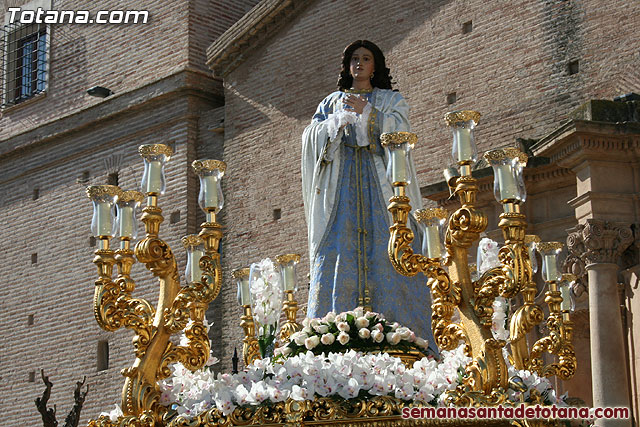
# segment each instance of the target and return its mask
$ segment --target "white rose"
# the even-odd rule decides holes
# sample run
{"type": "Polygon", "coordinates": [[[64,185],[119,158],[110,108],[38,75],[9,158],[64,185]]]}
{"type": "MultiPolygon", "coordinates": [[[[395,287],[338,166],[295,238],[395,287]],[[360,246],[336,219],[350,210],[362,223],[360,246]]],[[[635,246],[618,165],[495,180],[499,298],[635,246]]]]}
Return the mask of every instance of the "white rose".
{"type": "Polygon", "coordinates": [[[401,338],[399,334],[395,332],[390,332],[386,334],[386,339],[389,344],[394,345],[398,344],[399,343],[401,338]]]}
{"type": "Polygon", "coordinates": [[[355,324],[359,329],[363,328],[366,328],[369,324],[369,320],[365,317],[359,317],[355,320],[355,324]]]}
{"type": "Polygon", "coordinates": [[[329,323],[331,323],[335,322],[336,314],[335,312],[331,311],[326,314],[323,320],[329,323]]]}
{"type": "Polygon", "coordinates": [[[292,349],[288,346],[284,346],[286,347],[280,347],[280,352],[283,356],[287,356],[292,353],[292,349]]]}
{"type": "Polygon", "coordinates": [[[415,343],[420,347],[425,349],[429,346],[428,345],[427,341],[422,338],[418,337],[416,337],[415,343]]]}
{"type": "Polygon", "coordinates": [[[408,340],[411,335],[411,332],[409,328],[405,327],[399,327],[396,332],[399,334],[400,334],[402,340],[408,340]]]}
{"type": "Polygon", "coordinates": [[[327,325],[318,325],[313,329],[317,332],[321,334],[325,334],[328,332],[329,328],[327,325]]]}
{"type": "Polygon", "coordinates": [[[349,323],[343,322],[339,322],[337,325],[338,330],[345,332],[347,332],[351,329],[350,328],[348,324],[349,323]]]}
{"type": "Polygon", "coordinates": [[[294,334],[296,335],[293,339],[296,344],[300,346],[305,345],[305,341],[308,337],[307,334],[301,332],[294,334]]]}
{"type": "Polygon", "coordinates": [[[359,328],[358,334],[360,338],[367,339],[371,336],[371,332],[369,329],[365,328],[361,328],[360,330],[359,328]]]}
{"type": "Polygon", "coordinates": [[[377,329],[376,329],[371,332],[371,336],[373,340],[377,343],[381,343],[384,339],[384,334],[380,331],[377,329]]]}
{"type": "Polygon", "coordinates": [[[309,350],[311,350],[316,347],[319,343],[320,342],[320,338],[317,336],[313,336],[308,338],[304,341],[304,343],[305,347],[309,350]]]}
{"type": "Polygon", "coordinates": [[[356,317],[362,317],[364,314],[364,308],[360,306],[355,309],[353,313],[355,316],[356,317]]]}
{"type": "Polygon", "coordinates": [[[324,345],[329,345],[333,344],[335,340],[335,336],[333,334],[329,333],[324,333],[326,334],[323,334],[320,340],[324,345]]]}
{"type": "Polygon", "coordinates": [[[349,340],[350,339],[348,334],[347,333],[343,331],[342,333],[341,331],[337,338],[340,343],[340,344],[345,345],[349,340]]]}

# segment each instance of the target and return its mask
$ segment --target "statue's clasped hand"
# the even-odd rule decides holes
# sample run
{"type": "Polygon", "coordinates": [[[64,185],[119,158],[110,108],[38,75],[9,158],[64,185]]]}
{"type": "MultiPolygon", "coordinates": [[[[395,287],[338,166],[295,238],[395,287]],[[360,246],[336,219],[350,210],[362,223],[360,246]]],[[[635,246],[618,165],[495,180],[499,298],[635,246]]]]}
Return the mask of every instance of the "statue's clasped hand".
{"type": "Polygon", "coordinates": [[[364,109],[368,102],[365,98],[358,95],[353,94],[349,94],[344,98],[343,102],[348,109],[352,109],[354,111],[358,114],[362,114],[364,109]]]}

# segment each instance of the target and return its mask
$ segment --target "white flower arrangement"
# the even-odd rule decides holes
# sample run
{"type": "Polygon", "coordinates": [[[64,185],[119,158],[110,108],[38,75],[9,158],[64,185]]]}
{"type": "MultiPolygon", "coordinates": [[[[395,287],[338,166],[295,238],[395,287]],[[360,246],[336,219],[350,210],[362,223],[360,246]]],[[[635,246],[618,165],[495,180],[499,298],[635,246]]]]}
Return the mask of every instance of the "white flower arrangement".
{"type": "Polygon", "coordinates": [[[351,349],[360,350],[377,350],[381,351],[393,348],[400,350],[417,350],[424,353],[428,347],[428,342],[421,338],[417,337],[413,331],[396,323],[390,323],[381,314],[373,312],[365,312],[361,306],[354,310],[338,314],[331,312],[322,318],[314,319],[304,318],[303,323],[303,329],[291,335],[290,342],[276,350],[277,355],[288,356],[293,356],[310,351],[317,355],[322,353],[341,352],[351,349]]]}
{"type": "Polygon", "coordinates": [[[290,399],[299,400],[312,399],[316,396],[333,396],[348,399],[366,396],[391,395],[403,400],[436,406],[440,404],[445,392],[453,389],[460,384],[460,371],[471,359],[464,355],[463,346],[453,351],[443,351],[441,362],[426,357],[416,362],[412,368],[407,368],[401,360],[384,353],[367,354],[351,350],[344,353],[335,353],[316,355],[309,351],[288,358],[280,363],[275,363],[269,359],[259,359],[249,366],[247,371],[236,374],[214,374],[207,370],[191,372],[178,363],[172,366],[173,376],[161,383],[162,397],[160,402],[164,405],[172,404],[179,415],[193,416],[215,407],[226,415],[238,406],[259,405],[266,402],[278,402],[290,399]]]}
{"type": "MultiPolygon", "coordinates": [[[[462,345],[453,351],[441,351],[441,361],[426,357],[414,363],[413,368],[407,368],[401,360],[384,353],[362,353],[351,350],[344,353],[314,354],[310,351],[276,362],[269,359],[258,359],[243,372],[236,374],[213,374],[210,370],[189,371],[180,364],[172,365],[173,376],[159,384],[162,392],[161,404],[172,407],[180,416],[193,417],[207,410],[216,408],[225,415],[242,406],[254,406],[288,400],[311,400],[318,396],[348,399],[371,396],[388,395],[420,405],[444,406],[447,392],[462,384],[465,366],[472,360],[464,352],[462,345]]],[[[507,389],[508,399],[515,404],[528,401],[533,388],[538,391],[547,404],[564,405],[562,398],[558,398],[548,379],[527,371],[519,371],[509,365],[509,376],[518,375],[528,389],[524,392],[507,389]]]]}
{"type": "Polygon", "coordinates": [[[250,283],[250,290],[252,305],[252,313],[256,328],[260,350],[263,356],[271,351],[275,343],[277,332],[278,323],[282,309],[283,293],[280,284],[280,275],[271,259],[267,258],[258,263],[251,264],[250,283]]]}

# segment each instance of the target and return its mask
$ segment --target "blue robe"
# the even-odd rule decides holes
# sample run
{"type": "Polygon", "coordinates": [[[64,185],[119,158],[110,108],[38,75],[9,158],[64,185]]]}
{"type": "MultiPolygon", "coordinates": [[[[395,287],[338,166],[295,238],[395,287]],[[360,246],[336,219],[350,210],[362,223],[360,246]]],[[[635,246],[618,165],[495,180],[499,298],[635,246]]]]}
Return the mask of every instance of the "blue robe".
{"type": "MultiPolygon", "coordinates": [[[[419,336],[428,340],[432,349],[437,352],[431,330],[431,299],[425,275],[406,277],[396,272],[388,258],[387,249],[391,219],[386,207],[393,192],[385,175],[386,153],[380,143],[380,133],[395,131],[408,131],[408,106],[399,92],[376,89],[365,95],[372,107],[366,123],[349,124],[331,140],[327,127],[333,115],[343,109],[342,100],[346,94],[337,91],[323,100],[303,136],[303,191],[310,238],[310,260],[311,276],[307,314],[311,318],[324,316],[328,311],[343,312],[364,304],[363,298],[368,294],[373,311],[384,314],[386,318],[408,327],[419,336]]],[[[413,208],[422,206],[412,161],[409,161],[412,181],[407,191],[413,208]]],[[[414,251],[420,252],[422,235],[415,221],[411,217],[415,238],[413,245],[414,251]]]]}

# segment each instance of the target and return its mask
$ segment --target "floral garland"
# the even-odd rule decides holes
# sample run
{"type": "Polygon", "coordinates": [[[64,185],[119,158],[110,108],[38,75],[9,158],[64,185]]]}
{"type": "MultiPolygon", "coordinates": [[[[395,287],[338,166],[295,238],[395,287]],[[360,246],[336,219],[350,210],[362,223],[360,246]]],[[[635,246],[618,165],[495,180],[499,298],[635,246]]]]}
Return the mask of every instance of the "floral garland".
{"type": "Polygon", "coordinates": [[[302,330],[291,335],[289,343],[276,350],[276,354],[286,357],[294,356],[311,351],[316,354],[335,352],[343,352],[350,349],[361,350],[377,350],[381,351],[390,349],[427,351],[428,341],[416,336],[409,328],[401,326],[396,322],[392,323],[387,321],[382,314],[371,312],[365,312],[361,306],[354,310],[337,314],[330,312],[322,318],[316,319],[304,318],[302,330]]]}

